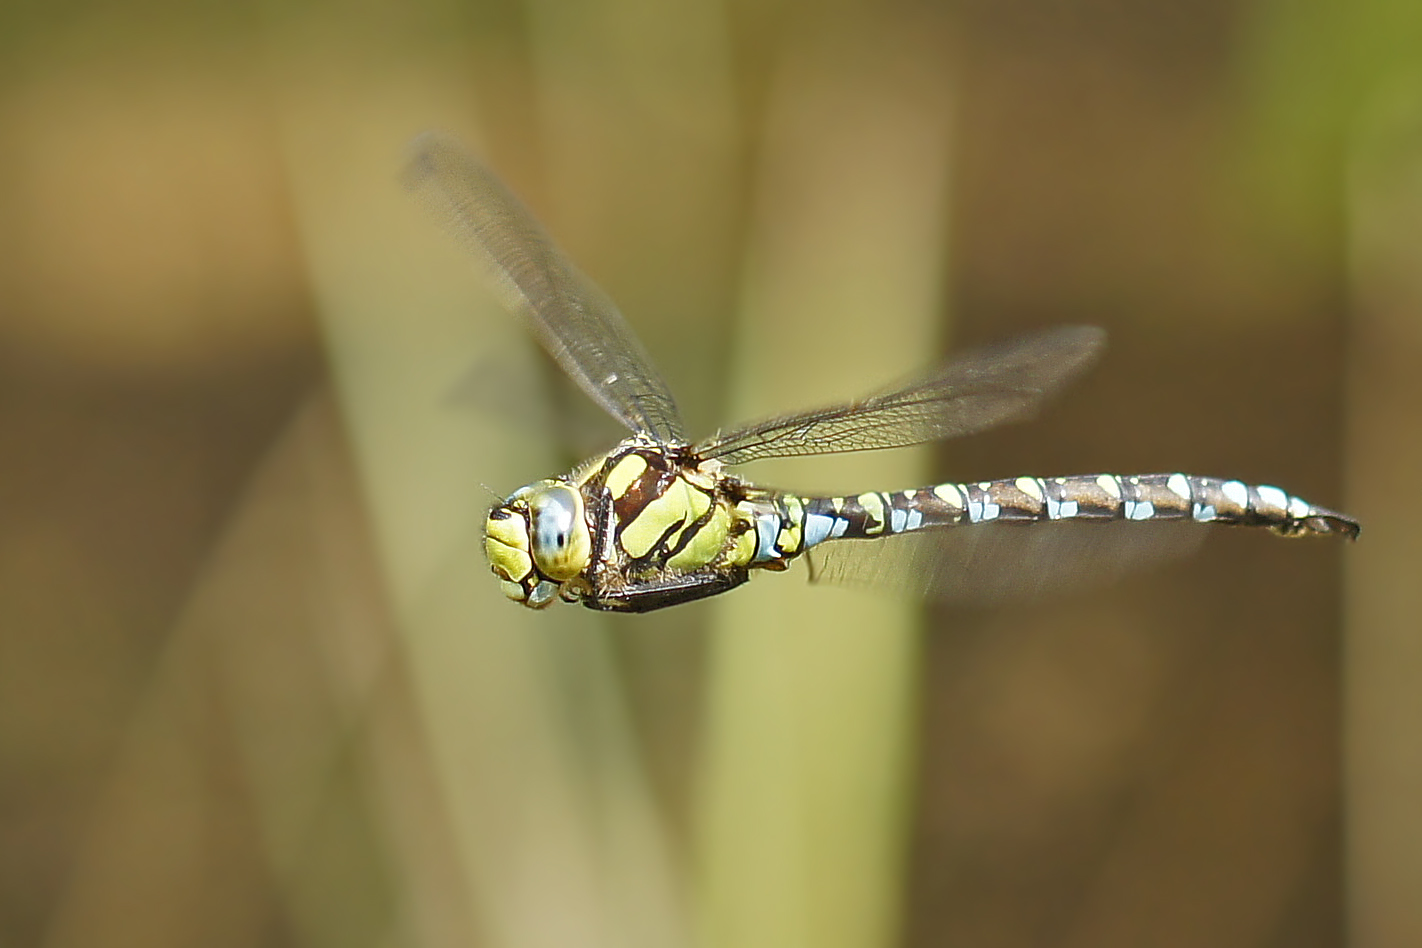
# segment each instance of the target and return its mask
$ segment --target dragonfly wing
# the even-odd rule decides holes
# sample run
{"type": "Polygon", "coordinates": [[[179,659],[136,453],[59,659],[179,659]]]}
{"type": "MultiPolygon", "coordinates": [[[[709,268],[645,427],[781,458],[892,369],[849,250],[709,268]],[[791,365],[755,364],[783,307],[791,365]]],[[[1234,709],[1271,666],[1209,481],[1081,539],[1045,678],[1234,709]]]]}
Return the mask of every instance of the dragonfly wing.
{"type": "Polygon", "coordinates": [[[1187,555],[1197,548],[1209,531],[1192,522],[1093,522],[1000,523],[927,530],[869,540],[829,541],[809,551],[811,582],[886,588],[941,601],[993,603],[1077,587],[1086,588],[1106,585],[1124,574],[1187,555]]]}
{"type": "Polygon", "coordinates": [[[852,402],[769,419],[702,441],[692,449],[697,456],[735,464],[764,458],[820,454],[899,447],[960,436],[1027,417],[1055,391],[1094,362],[1104,345],[1105,332],[1095,327],[1066,327],[1034,335],[963,356],[928,376],[852,402]]]}
{"type": "Polygon", "coordinates": [[[530,213],[491,171],[454,141],[442,135],[427,133],[414,141],[404,177],[406,185],[428,205],[467,248],[481,260],[501,303],[521,316],[560,366],[591,398],[628,428],[667,444],[685,444],[674,400],[633,332],[610,299],[559,250],[530,213]]]}

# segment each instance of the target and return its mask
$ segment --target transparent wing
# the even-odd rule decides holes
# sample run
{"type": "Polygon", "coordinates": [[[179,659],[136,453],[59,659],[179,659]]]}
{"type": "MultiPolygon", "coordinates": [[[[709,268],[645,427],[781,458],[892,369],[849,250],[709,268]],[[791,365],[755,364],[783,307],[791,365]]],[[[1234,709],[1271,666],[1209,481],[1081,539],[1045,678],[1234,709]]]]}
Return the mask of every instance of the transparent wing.
{"type": "Polygon", "coordinates": [[[1104,346],[1105,332],[1093,327],[1066,327],[1038,334],[961,357],[925,378],[852,402],[770,419],[701,441],[692,450],[701,458],[718,458],[732,464],[765,458],[855,451],[905,446],[963,435],[1024,418],[1067,381],[1090,365],[1104,346]]]}
{"type": "Polygon", "coordinates": [[[1123,574],[1184,556],[1195,550],[1210,531],[1203,525],[1186,522],[1143,522],[1139,521],[1000,523],[927,530],[869,540],[832,540],[808,551],[811,582],[886,588],[941,601],[989,603],[1024,598],[1072,587],[1089,588],[1109,584],[1123,574]]]}
{"type": "Polygon", "coordinates": [[[404,176],[405,183],[484,264],[494,289],[505,306],[520,315],[559,365],[591,398],[627,427],[664,443],[685,443],[674,400],[625,320],[610,299],[560,252],[522,203],[486,167],[455,142],[442,135],[427,133],[414,141],[404,176]]]}

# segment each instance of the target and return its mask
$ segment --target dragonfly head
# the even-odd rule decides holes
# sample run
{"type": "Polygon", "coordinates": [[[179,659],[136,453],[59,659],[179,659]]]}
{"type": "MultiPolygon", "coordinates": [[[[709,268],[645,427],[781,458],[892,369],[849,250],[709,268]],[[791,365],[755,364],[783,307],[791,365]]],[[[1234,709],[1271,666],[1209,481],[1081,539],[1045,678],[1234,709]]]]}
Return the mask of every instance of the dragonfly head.
{"type": "Polygon", "coordinates": [[[485,544],[487,558],[505,593],[509,598],[534,608],[541,608],[554,601],[563,584],[575,578],[587,568],[591,558],[591,532],[586,521],[581,492],[559,480],[544,480],[523,488],[492,509],[486,521],[485,544]]]}

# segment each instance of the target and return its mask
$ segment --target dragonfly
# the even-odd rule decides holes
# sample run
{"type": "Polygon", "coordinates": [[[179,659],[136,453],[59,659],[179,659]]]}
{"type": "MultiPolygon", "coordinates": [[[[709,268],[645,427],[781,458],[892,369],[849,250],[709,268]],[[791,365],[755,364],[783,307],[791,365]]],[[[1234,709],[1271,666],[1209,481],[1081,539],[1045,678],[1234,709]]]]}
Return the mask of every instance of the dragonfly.
{"type": "Polygon", "coordinates": [[[893,448],[958,437],[1025,418],[1099,357],[1106,335],[1094,327],[1058,327],[960,357],[918,378],[854,400],[746,424],[695,442],[688,440],[672,394],[615,304],[561,252],[522,203],[484,164],[449,137],[429,132],[413,144],[404,183],[481,263],[489,285],[504,306],[518,315],[567,376],[631,433],[615,447],[565,473],[526,485],[493,506],[484,525],[485,553],[506,596],[536,610],[561,600],[605,611],[641,613],[732,591],[758,572],[780,572],[805,555],[814,581],[891,585],[934,597],[991,599],[1135,564],[1194,544],[1202,524],[1256,526],[1284,536],[1339,535],[1356,540],[1359,521],[1267,485],[1187,474],[1032,476],[835,496],[809,496],[754,484],[728,468],[767,458],[893,448]]]}

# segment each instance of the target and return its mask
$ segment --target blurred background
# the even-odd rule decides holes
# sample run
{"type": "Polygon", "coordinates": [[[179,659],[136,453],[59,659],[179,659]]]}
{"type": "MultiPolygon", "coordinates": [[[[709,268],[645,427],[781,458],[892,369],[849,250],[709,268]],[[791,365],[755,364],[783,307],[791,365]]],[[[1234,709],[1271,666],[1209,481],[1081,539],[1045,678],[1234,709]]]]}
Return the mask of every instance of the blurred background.
{"type": "Polygon", "coordinates": [[[0,946],[217,946],[1301,946],[1422,944],[1422,545],[1408,515],[1422,457],[1422,11],[1404,0],[1268,2],[634,3],[102,4],[0,6],[0,946]],[[470,263],[397,184],[407,142],[424,128],[448,129],[486,157],[623,308],[677,393],[692,433],[858,393],[921,369],[956,348],[1067,322],[1107,327],[1108,358],[1036,423],[930,449],[755,466],[755,480],[806,490],[894,489],[937,479],[1180,470],[1275,484],[1364,521],[1357,546],[1218,530],[1195,557],[1105,588],[986,609],[925,608],[892,595],[807,586],[802,568],[707,602],[642,617],[606,617],[566,605],[535,614],[504,601],[482,558],[480,527],[490,501],[610,444],[618,434],[486,296],[470,263]]]}

